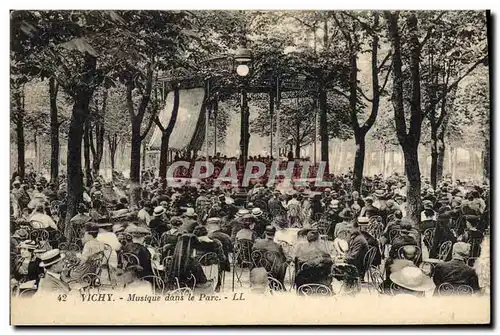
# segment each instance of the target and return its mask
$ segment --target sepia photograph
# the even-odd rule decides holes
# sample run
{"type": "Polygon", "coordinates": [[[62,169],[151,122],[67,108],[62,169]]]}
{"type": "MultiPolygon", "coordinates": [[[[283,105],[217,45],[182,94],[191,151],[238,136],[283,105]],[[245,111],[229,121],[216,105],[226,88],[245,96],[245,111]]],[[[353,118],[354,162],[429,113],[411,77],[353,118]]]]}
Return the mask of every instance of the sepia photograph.
{"type": "Polygon", "coordinates": [[[9,10],[10,21],[10,278],[10,324],[17,325],[491,325],[490,243],[491,113],[490,88],[491,12],[483,10],[9,10]]]}

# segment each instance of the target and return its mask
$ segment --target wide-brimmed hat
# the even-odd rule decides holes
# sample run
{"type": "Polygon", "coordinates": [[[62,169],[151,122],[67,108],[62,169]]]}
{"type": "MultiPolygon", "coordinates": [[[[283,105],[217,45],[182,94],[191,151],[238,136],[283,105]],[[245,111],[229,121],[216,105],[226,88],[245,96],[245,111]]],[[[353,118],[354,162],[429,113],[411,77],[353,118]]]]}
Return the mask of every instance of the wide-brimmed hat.
{"type": "Polygon", "coordinates": [[[252,214],[253,215],[257,217],[262,215],[263,213],[261,209],[257,207],[255,208],[253,208],[251,212],[252,214]]]}
{"type": "Polygon", "coordinates": [[[208,218],[206,223],[208,224],[206,225],[211,224],[221,224],[222,220],[221,218],[217,217],[210,217],[212,218],[208,218]]]}
{"type": "Polygon", "coordinates": [[[347,208],[345,208],[338,214],[340,218],[345,219],[352,219],[353,215],[353,214],[351,210],[347,208]]]}
{"type": "Polygon", "coordinates": [[[165,215],[166,209],[162,206],[158,206],[154,208],[153,215],[154,217],[158,217],[163,215],[164,213],[165,215]]]}
{"type": "Polygon", "coordinates": [[[345,239],[339,238],[337,238],[333,241],[334,249],[340,253],[346,253],[348,250],[348,243],[345,239]]]}
{"type": "Polygon", "coordinates": [[[267,225],[265,228],[265,233],[268,235],[275,235],[276,231],[276,228],[275,227],[271,225],[267,225]]]}
{"type": "Polygon", "coordinates": [[[124,231],[124,233],[126,233],[137,236],[141,236],[148,235],[150,234],[150,230],[148,228],[140,226],[138,226],[134,224],[131,224],[127,226],[127,227],[124,231]]]}
{"type": "Polygon", "coordinates": [[[123,224],[119,223],[115,224],[114,223],[112,229],[113,233],[116,233],[121,232],[125,230],[125,226],[123,224]]]}
{"type": "Polygon", "coordinates": [[[409,290],[421,292],[428,291],[434,288],[435,285],[430,277],[426,276],[420,268],[413,266],[407,266],[396,272],[393,272],[390,276],[391,281],[400,286],[409,290]]]}
{"type": "Polygon", "coordinates": [[[17,245],[17,248],[22,249],[34,250],[37,249],[38,246],[36,242],[32,240],[26,240],[17,245]]]}
{"type": "Polygon", "coordinates": [[[98,228],[99,228],[97,224],[93,222],[87,222],[84,227],[85,228],[85,232],[98,232],[98,228]]]}
{"type": "Polygon", "coordinates": [[[369,223],[369,221],[370,221],[368,217],[358,217],[358,223],[365,224],[365,223],[369,223]]]}
{"type": "Polygon", "coordinates": [[[195,212],[194,208],[190,207],[189,207],[185,210],[187,211],[183,214],[187,217],[195,217],[198,215],[195,212]]]}
{"type": "Polygon", "coordinates": [[[237,217],[243,217],[245,215],[250,213],[250,211],[246,209],[239,209],[237,213],[236,214],[237,217]]]}
{"type": "Polygon", "coordinates": [[[61,253],[59,249],[52,249],[40,255],[39,258],[41,259],[41,263],[38,265],[41,267],[46,267],[54,264],[64,259],[65,255],[61,253]]]}

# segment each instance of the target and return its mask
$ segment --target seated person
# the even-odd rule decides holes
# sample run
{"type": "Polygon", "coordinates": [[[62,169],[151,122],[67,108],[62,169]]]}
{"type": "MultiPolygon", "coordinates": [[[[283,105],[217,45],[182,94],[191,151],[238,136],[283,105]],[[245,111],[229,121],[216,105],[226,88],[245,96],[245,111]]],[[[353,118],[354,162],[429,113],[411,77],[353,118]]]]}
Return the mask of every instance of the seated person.
{"type": "Polygon", "coordinates": [[[316,283],[326,285],[330,285],[331,283],[330,270],[333,263],[332,259],[324,243],[319,242],[319,234],[316,228],[305,229],[306,233],[307,243],[298,244],[295,253],[298,271],[296,275],[295,282],[297,287],[306,284],[316,283]]]}
{"type": "Polygon", "coordinates": [[[162,258],[172,255],[176,245],[178,238],[183,233],[179,229],[182,224],[182,220],[178,217],[173,217],[170,221],[171,228],[166,232],[162,234],[160,240],[160,244],[162,252],[162,258]]]}
{"type": "Polygon", "coordinates": [[[338,223],[335,225],[334,234],[334,238],[340,237],[338,236],[340,235],[344,235],[348,238],[350,235],[350,231],[352,227],[352,223],[353,215],[352,211],[348,209],[343,209],[339,214],[338,216],[342,219],[342,222],[338,223]]]}
{"type": "Polygon", "coordinates": [[[20,251],[20,257],[13,272],[14,278],[19,281],[23,282],[30,281],[34,281],[38,283],[40,275],[44,272],[42,268],[39,265],[41,261],[34,253],[34,250],[37,249],[37,244],[31,240],[27,240],[20,243],[17,247],[20,251]]]}
{"type": "Polygon", "coordinates": [[[69,285],[61,280],[61,274],[63,270],[64,266],[63,259],[64,259],[64,255],[60,253],[60,249],[52,249],[42,254],[40,257],[41,260],[40,265],[44,270],[44,274],[40,280],[38,285],[38,289],[36,295],[42,297],[48,294],[57,296],[59,294],[67,294],[71,291],[69,285]]]}
{"type": "Polygon", "coordinates": [[[257,235],[253,229],[255,223],[255,219],[253,215],[251,214],[247,214],[243,216],[242,221],[242,229],[239,230],[236,235],[236,241],[243,240],[248,240],[255,241],[257,235]]]}
{"type": "Polygon", "coordinates": [[[361,232],[358,223],[354,221],[352,228],[350,238],[348,244],[348,251],[346,257],[346,263],[353,265],[357,268],[360,279],[363,279],[366,270],[365,268],[364,259],[369,247],[367,240],[361,232]]]}
{"type": "Polygon", "coordinates": [[[281,282],[284,286],[284,281],[287,265],[287,260],[283,250],[282,246],[274,241],[274,237],[276,232],[276,228],[272,226],[268,225],[265,230],[265,239],[257,239],[254,244],[252,249],[261,251],[266,259],[264,263],[270,267],[265,269],[269,272],[269,275],[281,282]]]}
{"type": "MultiPolygon", "coordinates": [[[[432,247],[429,251],[429,258],[438,258],[440,250],[441,245],[446,242],[451,241],[453,245],[458,240],[455,234],[452,230],[450,226],[450,222],[451,216],[449,212],[444,212],[438,216],[437,221],[435,227],[435,232],[432,247]]],[[[447,254],[445,260],[451,260],[451,253],[447,254]]]]}
{"type": "Polygon", "coordinates": [[[452,284],[457,289],[460,285],[466,285],[472,288],[473,292],[477,292],[480,290],[478,280],[478,276],[473,268],[467,265],[466,261],[470,254],[470,245],[463,242],[458,242],[453,245],[452,254],[452,260],[445,262],[436,264],[434,271],[433,280],[436,286],[435,296],[440,285],[446,283],[452,284]]]}
{"type": "Polygon", "coordinates": [[[134,224],[129,224],[123,233],[129,234],[132,238],[132,242],[128,243],[122,247],[122,253],[130,253],[136,256],[139,260],[139,264],[133,264],[136,265],[140,265],[143,269],[141,273],[139,274],[139,278],[142,278],[146,276],[152,276],[153,274],[152,266],[151,261],[151,254],[147,248],[144,244],[145,237],[150,234],[150,230],[144,227],[139,227],[134,224]]]}

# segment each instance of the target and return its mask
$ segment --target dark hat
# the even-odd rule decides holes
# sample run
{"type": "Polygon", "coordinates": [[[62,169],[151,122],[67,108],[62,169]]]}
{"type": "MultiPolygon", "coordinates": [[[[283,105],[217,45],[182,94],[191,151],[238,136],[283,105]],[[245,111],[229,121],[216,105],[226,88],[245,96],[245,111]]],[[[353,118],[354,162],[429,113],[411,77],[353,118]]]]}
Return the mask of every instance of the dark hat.
{"type": "Polygon", "coordinates": [[[347,208],[345,208],[338,214],[340,218],[345,219],[352,219],[353,215],[353,214],[351,210],[347,208]]]}
{"type": "Polygon", "coordinates": [[[206,236],[208,233],[207,228],[204,226],[196,226],[194,229],[193,234],[199,237],[200,236],[206,236]]]}
{"type": "Polygon", "coordinates": [[[85,225],[85,232],[98,232],[98,228],[99,228],[97,224],[93,222],[87,222],[85,225]]]}
{"type": "Polygon", "coordinates": [[[475,226],[479,223],[480,217],[476,215],[466,215],[465,217],[466,221],[470,223],[473,226],[475,226]]]}
{"type": "Polygon", "coordinates": [[[275,227],[271,225],[267,225],[265,228],[265,233],[268,235],[275,235],[276,229],[275,227]]]}

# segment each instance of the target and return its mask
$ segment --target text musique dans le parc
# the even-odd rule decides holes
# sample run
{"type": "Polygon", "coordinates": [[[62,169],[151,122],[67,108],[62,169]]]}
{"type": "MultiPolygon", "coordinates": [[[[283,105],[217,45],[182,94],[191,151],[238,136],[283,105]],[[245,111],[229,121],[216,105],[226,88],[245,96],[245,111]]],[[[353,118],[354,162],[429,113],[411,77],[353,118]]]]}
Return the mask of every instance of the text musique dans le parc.
{"type": "MultiPolygon", "coordinates": [[[[225,300],[230,301],[245,301],[244,293],[232,293],[232,295],[224,296],[213,294],[207,294],[203,293],[195,294],[188,292],[182,295],[176,294],[155,295],[130,293],[128,293],[121,296],[111,293],[90,293],[80,294],[81,300],[83,302],[112,302],[116,301],[137,302],[146,302],[148,303],[164,301],[221,301],[225,300]]],[[[68,297],[65,293],[58,296],[57,300],[64,303],[68,297]]]]}

